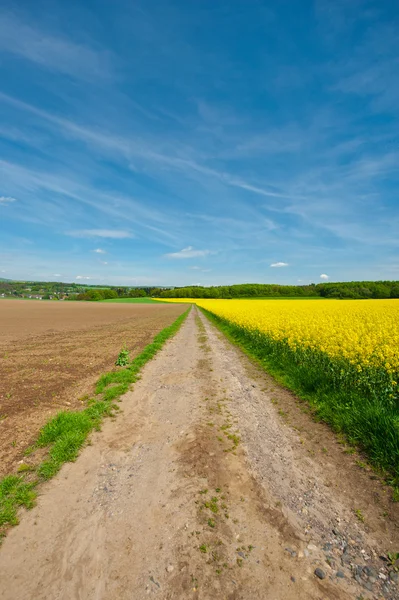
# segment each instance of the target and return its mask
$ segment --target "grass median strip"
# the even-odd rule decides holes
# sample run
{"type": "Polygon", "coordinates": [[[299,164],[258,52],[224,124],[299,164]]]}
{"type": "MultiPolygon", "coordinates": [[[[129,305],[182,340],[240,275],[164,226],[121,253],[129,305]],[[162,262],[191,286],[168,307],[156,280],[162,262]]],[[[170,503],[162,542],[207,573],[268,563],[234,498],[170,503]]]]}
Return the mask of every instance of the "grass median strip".
{"type": "Polygon", "coordinates": [[[140,371],[144,366],[180,328],[187,316],[190,309],[187,309],[174,323],[157,334],[151,343],[125,367],[102,375],[96,384],[94,397],[90,398],[85,409],[81,411],[62,411],[54,417],[41,429],[38,439],[34,445],[28,449],[26,454],[31,456],[37,449],[48,448],[47,458],[37,466],[19,470],[18,475],[9,475],[0,480],[0,537],[4,534],[6,527],[18,524],[18,509],[22,506],[29,509],[33,507],[37,493],[36,488],[42,481],[47,480],[54,476],[65,462],[70,462],[76,459],[89,434],[95,430],[99,430],[104,417],[112,415],[119,408],[114,402],[128,391],[130,386],[138,380],[140,371]]]}

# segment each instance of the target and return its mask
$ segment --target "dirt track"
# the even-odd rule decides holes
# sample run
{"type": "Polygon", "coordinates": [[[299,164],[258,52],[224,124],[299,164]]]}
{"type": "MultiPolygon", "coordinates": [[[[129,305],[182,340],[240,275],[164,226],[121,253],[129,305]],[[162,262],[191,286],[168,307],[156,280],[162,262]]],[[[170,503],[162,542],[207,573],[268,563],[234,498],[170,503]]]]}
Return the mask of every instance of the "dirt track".
{"type": "Polygon", "coordinates": [[[394,521],[372,517],[372,510],[379,513],[388,501],[383,494],[373,508],[371,499],[367,500],[365,525],[353,516],[355,502],[360,508],[364,494],[378,493],[377,482],[354,467],[352,457],[343,454],[328,431],[301,413],[313,435],[300,434],[287,424],[287,405],[292,402],[292,415],[297,409],[294,399],[254,367],[211,326],[193,309],[182,329],[145,368],[142,378],[122,400],[122,414],[106,423],[75,464],[65,465],[58,477],[44,486],[37,507],[23,515],[21,524],[8,534],[0,551],[0,597],[5,600],[137,600],[150,597],[165,599],[301,599],[398,598],[398,589],[378,555],[383,551],[396,549],[399,538],[394,521]],[[315,452],[317,433],[322,432],[328,454],[315,452]],[[319,566],[327,576],[321,580],[313,572],[319,566]],[[364,574],[363,566],[376,570],[376,577],[364,574]],[[279,413],[273,401],[285,407],[279,413]],[[345,578],[335,576],[341,570],[345,578]]]}

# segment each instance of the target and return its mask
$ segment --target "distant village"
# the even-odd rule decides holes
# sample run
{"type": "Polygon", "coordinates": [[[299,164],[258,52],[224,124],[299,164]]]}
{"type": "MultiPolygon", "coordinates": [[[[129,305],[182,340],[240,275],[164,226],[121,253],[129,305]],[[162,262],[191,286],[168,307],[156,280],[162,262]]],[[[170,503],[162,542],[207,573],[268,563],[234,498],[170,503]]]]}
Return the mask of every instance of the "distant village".
{"type": "Polygon", "coordinates": [[[90,300],[99,301],[106,299],[129,297],[135,297],[156,296],[160,294],[168,288],[152,287],[141,288],[135,287],[122,287],[118,286],[110,287],[57,282],[29,282],[8,280],[0,279],[0,298],[14,298],[34,300],[52,300],[56,301],[77,300],[90,300]]]}

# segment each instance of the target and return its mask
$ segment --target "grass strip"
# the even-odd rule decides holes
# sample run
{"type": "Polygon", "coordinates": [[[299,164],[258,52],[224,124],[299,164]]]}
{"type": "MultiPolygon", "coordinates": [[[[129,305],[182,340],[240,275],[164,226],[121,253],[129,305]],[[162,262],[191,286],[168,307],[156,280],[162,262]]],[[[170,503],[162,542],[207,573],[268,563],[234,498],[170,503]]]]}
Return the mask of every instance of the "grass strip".
{"type": "Polygon", "coordinates": [[[350,444],[356,446],[367,455],[372,464],[386,473],[388,482],[397,488],[399,484],[399,400],[390,393],[389,378],[382,370],[363,371],[360,375],[357,369],[346,360],[331,359],[326,353],[305,349],[292,349],[286,341],[278,341],[263,333],[249,330],[224,319],[200,307],[203,313],[226,337],[240,348],[278,381],[312,406],[314,416],[330,425],[334,431],[344,434],[350,444]]]}
{"type": "Polygon", "coordinates": [[[46,424],[40,431],[37,441],[29,450],[30,455],[36,448],[48,448],[48,457],[36,468],[35,477],[32,481],[32,470],[14,475],[9,475],[0,480],[0,538],[4,533],[5,527],[18,524],[18,509],[22,506],[29,509],[34,506],[37,493],[35,489],[39,483],[54,476],[65,462],[70,462],[76,459],[89,434],[95,430],[99,430],[104,417],[112,415],[119,408],[114,402],[129,390],[130,385],[138,380],[140,371],[149,360],[153,358],[169,338],[176,334],[189,313],[190,307],[175,322],[158,333],[150,344],[124,368],[106,373],[100,377],[96,385],[94,398],[89,399],[87,407],[81,411],[61,411],[46,424]]]}

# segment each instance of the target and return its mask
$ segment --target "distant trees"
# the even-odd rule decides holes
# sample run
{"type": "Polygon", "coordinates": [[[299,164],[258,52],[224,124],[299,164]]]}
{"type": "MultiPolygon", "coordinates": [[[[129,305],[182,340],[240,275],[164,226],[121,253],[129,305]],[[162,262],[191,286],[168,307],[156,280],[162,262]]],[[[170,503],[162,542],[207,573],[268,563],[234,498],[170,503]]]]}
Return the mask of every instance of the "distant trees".
{"type": "Polygon", "coordinates": [[[133,288],[129,290],[128,288],[95,288],[91,289],[88,289],[83,292],[78,294],[75,298],[78,301],[100,301],[109,299],[124,298],[130,297],[133,298],[143,297],[147,296],[145,290],[141,288],[133,288]]]}
{"type": "Polygon", "coordinates": [[[157,290],[159,298],[221,298],[228,299],[232,298],[259,297],[317,297],[346,299],[361,299],[374,298],[378,299],[389,298],[399,298],[399,282],[391,281],[370,282],[357,282],[326,283],[297,286],[270,284],[240,284],[229,286],[212,286],[208,287],[192,286],[163,290],[157,290]]]}

